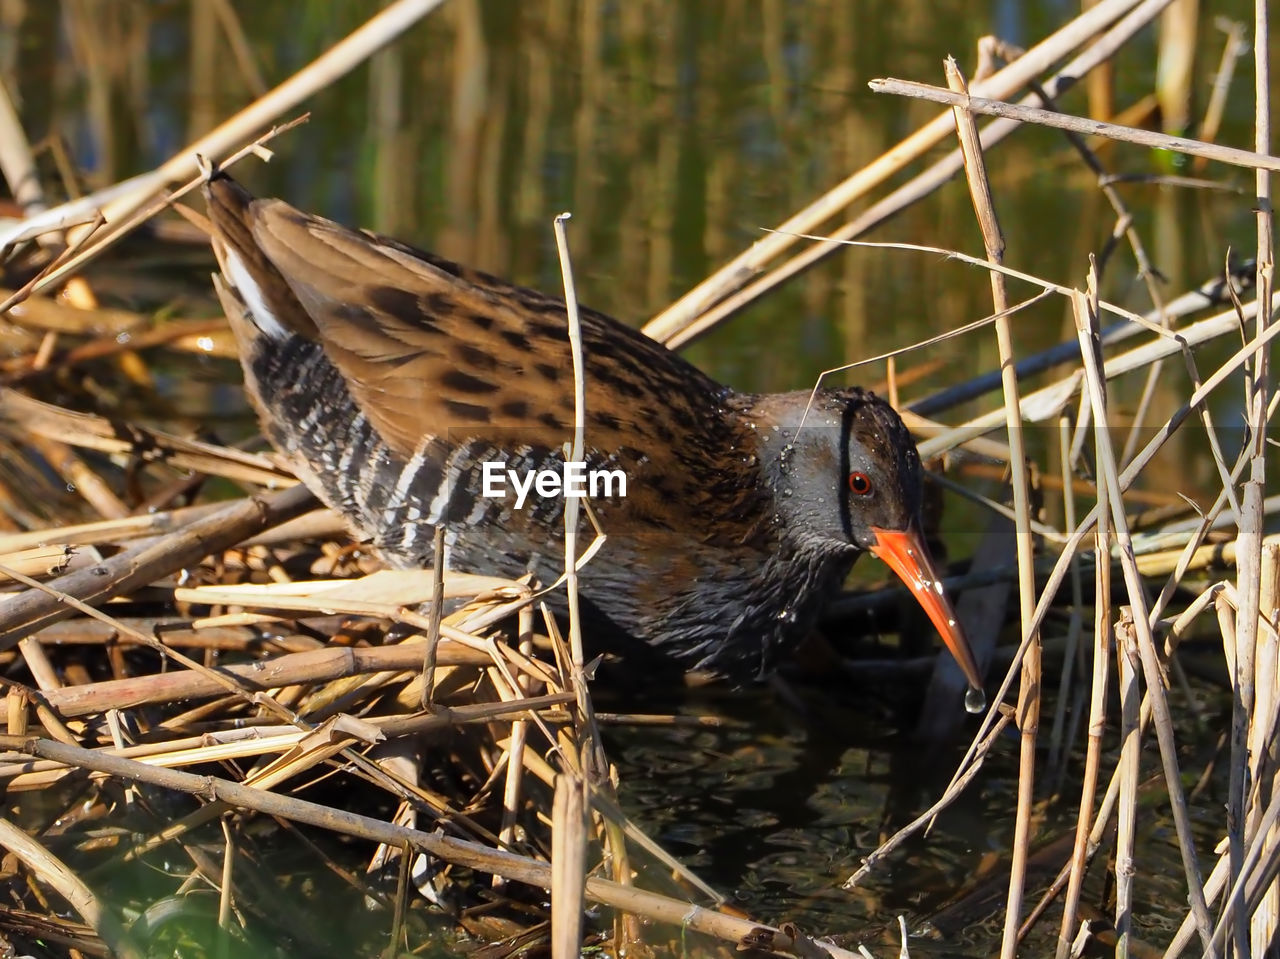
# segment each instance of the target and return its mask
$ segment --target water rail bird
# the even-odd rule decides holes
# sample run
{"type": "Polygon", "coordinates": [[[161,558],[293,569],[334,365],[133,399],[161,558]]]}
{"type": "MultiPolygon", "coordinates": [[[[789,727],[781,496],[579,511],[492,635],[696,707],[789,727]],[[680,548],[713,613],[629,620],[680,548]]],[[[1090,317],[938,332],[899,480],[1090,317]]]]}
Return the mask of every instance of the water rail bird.
{"type": "MultiPolygon", "coordinates": [[[[563,570],[563,497],[486,495],[486,480],[544,470],[562,471],[575,414],[565,303],[379,235],[343,227],[274,199],[256,199],[225,173],[211,170],[205,187],[229,317],[239,347],[247,390],[268,438],[308,485],[393,567],[431,566],[434,528],[444,523],[449,568],[554,582],[563,570]],[[485,462],[502,467],[487,478],[485,462]]],[[[811,629],[859,555],[869,550],[888,564],[914,593],[967,676],[969,709],[981,709],[981,676],[920,532],[922,464],[908,431],[890,404],[859,387],[773,394],[739,393],[715,381],[659,343],[599,312],[582,309],[581,326],[585,354],[586,468],[625,478],[625,496],[616,488],[589,502],[608,540],[579,573],[584,608],[597,628],[641,642],[685,667],[736,677],[758,675],[811,629]]]]}

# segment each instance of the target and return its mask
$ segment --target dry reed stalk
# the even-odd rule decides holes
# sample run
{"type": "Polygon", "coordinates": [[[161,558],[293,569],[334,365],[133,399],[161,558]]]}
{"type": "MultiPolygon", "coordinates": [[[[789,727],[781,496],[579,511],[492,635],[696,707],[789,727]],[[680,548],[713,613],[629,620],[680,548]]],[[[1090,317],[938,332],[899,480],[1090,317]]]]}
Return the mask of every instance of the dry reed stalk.
{"type": "MultiPolygon", "coordinates": [[[[579,699],[580,726],[579,731],[579,747],[585,750],[598,748],[598,731],[591,726],[591,703],[585,675],[585,659],[579,607],[577,534],[580,501],[570,496],[564,500],[565,548],[564,580],[567,592],[569,620],[570,682],[579,699]]],[[[574,462],[582,460],[585,440],[585,377],[581,329],[572,265],[568,245],[566,224],[570,214],[562,213],[554,219],[554,232],[565,297],[568,334],[571,350],[574,397],[574,422],[573,435],[564,452],[565,458],[574,462]]],[[[593,776],[598,775],[597,757],[584,752],[585,767],[592,770],[593,776]]]]}
{"type": "MultiPolygon", "coordinates": [[[[731,271],[732,263],[721,269],[711,280],[719,280],[714,302],[681,307],[683,299],[646,325],[645,332],[674,348],[685,346],[777,286],[834,252],[830,247],[809,247],[754,282],[747,283],[769,260],[756,254],[758,243],[733,262],[743,261],[739,275],[731,271]]],[[[894,147],[778,229],[781,233],[794,221],[804,218],[800,226],[809,231],[873,188],[916,156],[916,137],[928,130],[931,134],[930,148],[947,136],[952,125],[944,115],[894,147]],[[887,173],[880,169],[888,159],[894,165],[887,173]],[[832,195],[838,195],[842,203],[827,204],[832,195]],[[857,181],[857,188],[847,194],[843,190],[857,181]],[[900,153],[910,145],[910,157],[900,153]]],[[[1092,39],[1087,48],[1043,85],[1054,96],[1064,92],[1099,65],[1106,63],[1116,52],[1173,0],[1144,0],[1127,10],[1115,9],[1120,18],[1108,31],[1092,39]]],[[[834,240],[852,240],[879,225],[905,207],[938,189],[962,169],[962,155],[958,148],[852,220],[827,234],[834,240]]],[[[1021,126],[1013,121],[998,119],[981,132],[982,148],[989,149],[1021,126]]],[[[1061,56],[1055,56],[1029,75],[1025,82],[1011,85],[1010,95],[1049,68],[1061,56]]],[[[1037,56],[1062,33],[1078,26],[1076,20],[1023,56],[1037,56]]],[[[978,85],[985,90],[994,77],[978,85]]]]}
{"type": "MultiPolygon", "coordinates": [[[[281,716],[289,716],[289,711],[278,703],[265,691],[251,689],[252,684],[212,669],[146,635],[134,633],[136,638],[164,656],[201,675],[232,694],[242,697],[246,702],[271,709],[281,716]]],[[[110,617],[75,597],[46,584],[39,583],[13,570],[4,570],[9,577],[21,581],[38,595],[49,596],[62,603],[68,608],[110,623],[110,617]]],[[[41,688],[46,691],[63,685],[53,673],[39,644],[29,637],[22,637],[17,642],[29,669],[40,679],[41,688]]],[[[117,623],[116,628],[124,628],[117,623]]]]}
{"type": "MultiPolygon", "coordinates": [[[[579,601],[577,540],[581,500],[571,497],[564,500],[564,571],[569,618],[570,681],[577,698],[575,749],[579,750],[579,772],[569,769],[556,779],[553,830],[553,875],[552,906],[552,952],[556,959],[567,959],[580,953],[585,892],[588,815],[592,793],[609,789],[608,768],[588,686],[579,601]],[[564,866],[557,866],[556,853],[564,866]]],[[[574,463],[583,461],[585,445],[586,386],[581,325],[566,226],[570,214],[564,212],[554,219],[554,232],[565,296],[568,334],[571,350],[574,396],[574,428],[571,442],[566,445],[565,459],[574,463]]],[[[614,865],[614,879],[628,885],[630,878],[623,831],[604,825],[605,854],[614,865]]],[[[620,924],[621,950],[639,939],[639,928],[633,919],[624,917],[620,924]]],[[[597,537],[597,549],[604,538],[597,537]]]]}
{"type": "MultiPolygon", "coordinates": [[[[1242,311],[1231,309],[1178,330],[1176,337],[1160,334],[1148,343],[1107,359],[1100,368],[1107,380],[1146,366],[1158,359],[1221,337],[1238,335],[1241,318],[1252,318],[1257,312],[1256,300],[1243,305],[1242,311]]],[[[1031,392],[1022,398],[1023,421],[1036,422],[1057,416],[1079,389],[1084,374],[1076,370],[1058,382],[1031,392]]],[[[966,440],[999,427],[1003,422],[1003,411],[998,410],[976,416],[944,433],[919,444],[922,457],[929,458],[941,455],[966,440]]],[[[1241,348],[1195,392],[1187,407],[1198,411],[1204,397],[1244,363],[1254,351],[1268,344],[1276,335],[1269,330],[1241,348]]],[[[1126,475],[1136,476],[1141,469],[1133,464],[1153,453],[1164,440],[1159,436],[1149,442],[1142,452],[1124,466],[1126,475]]],[[[1170,429],[1181,424],[1181,419],[1177,418],[1165,424],[1170,429]]],[[[1272,296],[1273,308],[1280,305],[1280,298],[1272,296]]],[[[1058,287],[1064,295],[1071,296],[1071,291],[1058,287]]],[[[1100,302],[1100,308],[1107,309],[1105,302],[1100,302]]]]}
{"type": "MultiPolygon", "coordinates": [[[[7,89],[0,83],[0,171],[10,186],[10,192],[26,216],[43,214],[47,209],[43,192],[31,147],[7,89]]],[[[74,253],[79,244],[74,243],[66,250],[65,236],[59,231],[37,235],[38,243],[53,255],[52,261],[37,274],[36,281],[62,259],[74,253]]],[[[96,304],[83,277],[74,277],[68,283],[65,292],[80,305],[91,303],[96,304]]],[[[0,315],[5,314],[5,308],[0,305],[0,315]]]]}
{"type": "MultiPolygon", "coordinates": [[[[397,0],[301,70],[209,133],[183,149],[159,168],[134,179],[130,187],[108,201],[100,202],[102,215],[114,230],[96,243],[88,253],[96,257],[124,232],[116,226],[123,223],[129,229],[140,219],[136,215],[171,183],[198,173],[195,156],[224,154],[316,92],[351,70],[438,7],[442,0],[397,0]]],[[[42,279],[39,289],[46,289],[60,282],[67,273],[81,269],[86,259],[82,257],[42,279]]],[[[146,209],[141,220],[151,215],[146,209]]]]}
{"type": "Polygon", "coordinates": [[[436,528],[433,540],[432,592],[429,627],[422,665],[421,704],[425,710],[432,707],[445,595],[445,549],[446,529],[443,523],[436,528]]]}
{"type": "MultiPolygon", "coordinates": [[[[990,275],[998,352],[1002,377],[1014,505],[1015,543],[1019,577],[1020,623],[1029,622],[1033,613],[1035,581],[1032,559],[1031,511],[1020,409],[1019,391],[1008,315],[1008,300],[1002,274],[993,270],[990,275]]],[[[1008,895],[1001,955],[1011,959],[1016,951],[1027,860],[1035,771],[1035,749],[1040,717],[1040,649],[1038,633],[1033,635],[1022,663],[1022,677],[1016,717],[1020,735],[1019,781],[1008,895]]],[[[996,213],[977,131],[972,115],[959,106],[952,112],[964,158],[970,194],[981,230],[988,261],[995,266],[1002,266],[1005,244],[996,213]]],[[[944,64],[948,86],[965,95],[968,87],[953,58],[944,64]]]]}
{"type": "MultiPolygon", "coordinates": [[[[1070,574],[1071,597],[1067,637],[1050,736],[1047,764],[1051,773],[1050,788],[1053,793],[1059,793],[1066,776],[1066,755],[1074,741],[1077,724],[1073,722],[1071,730],[1066,729],[1068,703],[1075,699],[1074,690],[1075,669],[1078,661],[1082,664],[1079,642],[1083,627],[1082,611],[1084,604],[1081,564],[1078,556],[1073,558],[1070,574]],[[1068,747],[1064,753],[1064,738],[1068,747]]],[[[1060,417],[1058,425],[1060,479],[1063,491],[1063,528],[1069,534],[1075,528],[1076,522],[1073,470],[1075,466],[1070,449],[1070,421],[1065,417],[1060,417]]],[[[1079,716],[1079,700],[1073,703],[1073,720],[1079,716]]]]}
{"type": "Polygon", "coordinates": [[[575,959],[581,954],[583,937],[583,911],[586,899],[586,880],[590,871],[587,861],[588,794],[589,787],[585,777],[562,773],[556,776],[553,809],[551,871],[551,910],[552,914],[551,947],[553,959],[575,959]]]}
{"type": "MultiPolygon", "coordinates": [[[[256,654],[304,652],[324,645],[318,639],[297,633],[269,636],[248,628],[237,627],[205,626],[171,618],[114,617],[116,621],[130,628],[123,634],[111,624],[89,619],[65,621],[42,629],[34,636],[42,642],[56,646],[82,645],[128,647],[144,645],[133,637],[134,632],[154,635],[167,645],[183,648],[256,654]]],[[[312,625],[322,629],[332,624],[322,618],[309,621],[312,625]]]]}
{"type": "Polygon", "coordinates": [[[1115,927],[1117,935],[1116,955],[1121,959],[1127,959],[1132,931],[1135,865],[1136,823],[1139,770],[1139,701],[1138,676],[1141,668],[1137,637],[1131,611],[1125,606],[1121,611],[1121,620],[1116,628],[1118,671],[1121,700],[1121,757],[1119,763],[1120,806],[1115,856],[1116,892],[1116,912],[1115,927]]]}
{"type": "MultiPolygon", "coordinates": [[[[1244,804],[1246,770],[1252,783],[1263,788],[1278,770],[1264,767],[1271,750],[1247,752],[1242,741],[1237,750],[1235,714],[1236,703],[1244,706],[1251,724],[1256,710],[1254,665],[1259,643],[1262,584],[1262,547],[1267,464],[1266,457],[1271,386],[1269,350],[1259,349],[1253,358],[1245,386],[1245,413],[1250,429],[1250,471],[1243,492],[1239,530],[1240,551],[1237,569],[1237,588],[1242,597],[1237,618],[1238,671],[1237,701],[1233,705],[1231,790],[1229,796],[1228,819],[1232,883],[1238,886],[1244,878],[1242,857],[1245,843],[1260,851],[1267,843],[1271,829],[1258,829],[1264,814],[1258,806],[1248,810],[1244,804]],[[1237,777],[1240,795],[1237,805],[1237,777]]],[[[1266,0],[1256,0],[1254,22],[1254,149],[1262,154],[1272,152],[1271,86],[1269,12],[1266,0]]],[[[1257,284],[1259,301],[1268,302],[1274,286],[1274,236],[1272,180],[1265,167],[1255,173],[1255,197],[1257,284]]],[[[1250,934],[1250,910],[1237,909],[1232,934],[1237,955],[1259,954],[1275,947],[1270,936],[1265,936],[1265,920],[1250,934]]],[[[1272,324],[1271,312],[1259,310],[1253,327],[1260,337],[1272,324]]],[[[1272,740],[1273,732],[1269,723],[1254,739],[1272,740]]],[[[1275,682],[1274,670],[1264,678],[1269,685],[1275,682]]]]}
{"type": "Polygon", "coordinates": [[[1199,29],[1200,0],[1176,0],[1160,18],[1155,93],[1160,110],[1163,129],[1172,132],[1182,132],[1190,126],[1195,58],[1199,29]]]}
{"type": "MultiPolygon", "coordinates": [[[[1102,751],[1102,739],[1105,732],[1112,645],[1111,618],[1111,551],[1106,484],[1100,484],[1097,491],[1099,514],[1094,543],[1095,580],[1094,597],[1094,642],[1087,746],[1076,832],[1070,863],[1069,875],[1055,959],[1067,959],[1075,937],[1074,932],[1086,865],[1091,856],[1093,815],[1102,751]]],[[[1095,429],[1106,428],[1095,423],[1095,429]]]]}
{"type": "MultiPolygon", "coordinates": [[[[1277,686],[1280,681],[1280,639],[1277,635],[1277,624],[1280,620],[1280,545],[1264,537],[1261,548],[1260,581],[1260,614],[1259,646],[1255,660],[1255,707],[1249,728],[1249,754],[1254,766],[1254,772],[1246,831],[1261,848],[1263,859],[1274,859],[1280,845],[1275,828],[1263,833],[1258,826],[1266,811],[1261,797],[1269,792],[1269,783],[1276,775],[1278,758],[1273,733],[1280,718],[1280,699],[1277,695],[1277,686]]],[[[1258,907],[1249,913],[1251,949],[1266,949],[1274,941],[1280,922],[1280,890],[1273,879],[1268,885],[1258,907]]]]}
{"type": "MultiPolygon", "coordinates": [[[[954,125],[949,113],[939,116],[780,225],[775,232],[767,234],[648,323],[643,331],[661,342],[668,342],[674,334],[731,292],[738,289],[776,255],[791,245],[795,235],[809,232],[925,153],[949,134],[954,125]]],[[[1138,5],[1134,0],[1104,0],[1045,39],[1017,61],[974,87],[981,96],[1006,96],[1042,75],[1048,68],[1138,5]]]]}
{"type": "MultiPolygon", "coordinates": [[[[1139,653],[1150,699],[1164,773],[1188,886],[1188,893],[1202,942],[1207,948],[1211,925],[1203,894],[1201,874],[1191,834],[1189,817],[1181,784],[1172,722],[1166,697],[1159,657],[1149,619],[1149,608],[1134,554],[1126,516],[1123,511],[1122,489],[1118,468],[1108,432],[1102,428],[1095,433],[1098,469],[1108,486],[1107,492],[1120,560],[1133,617],[1139,653]]],[[[1106,391],[1097,349],[1099,331],[1096,308],[1082,293],[1074,298],[1073,305],[1084,365],[1085,381],[1094,420],[1101,425],[1107,423],[1106,391]]],[[[1090,272],[1090,291],[1096,289],[1096,273],[1090,272]]]]}
{"type": "Polygon", "coordinates": [[[13,200],[19,204],[27,215],[43,212],[46,208],[43,191],[33,155],[22,124],[6,86],[0,82],[0,173],[9,185],[13,200]]]}
{"type": "MultiPolygon", "coordinates": [[[[263,691],[300,683],[328,682],[338,678],[392,670],[399,672],[414,670],[421,662],[421,649],[418,645],[404,644],[372,648],[328,647],[313,651],[278,656],[266,661],[222,667],[221,673],[244,688],[263,691]]],[[[228,690],[227,684],[204,671],[187,669],[53,689],[43,693],[41,700],[67,718],[89,715],[111,709],[128,708],[209,697],[228,690]]],[[[483,664],[488,659],[477,653],[449,643],[440,660],[445,665],[483,664]]]]}
{"type": "Polygon", "coordinates": [[[854,888],[883,860],[909,838],[924,829],[967,788],[976,776],[985,758],[1014,717],[1014,711],[997,700],[996,718],[989,728],[982,730],[982,740],[971,745],[969,753],[941,797],[928,809],[885,841],[872,853],[863,859],[863,864],[841,885],[845,890],[854,888]]]}
{"type": "MultiPolygon", "coordinates": [[[[23,574],[35,578],[54,576],[101,563],[101,556],[95,549],[75,550],[66,547],[46,546],[29,548],[12,553],[0,553],[0,566],[14,569],[23,574]]],[[[0,585],[13,581],[0,573],[0,585]]]]}
{"type": "Polygon", "coordinates": [[[223,508],[210,516],[166,537],[159,543],[133,547],[90,569],[61,577],[39,589],[32,589],[11,598],[0,609],[0,648],[8,648],[30,633],[69,616],[73,610],[67,596],[82,602],[101,603],[114,596],[125,594],[201,560],[206,556],[234,546],[247,535],[305,511],[312,502],[311,493],[299,486],[282,492],[249,499],[223,508]]]}
{"type": "Polygon", "coordinates": [[[275,466],[268,458],[213,444],[171,435],[95,415],[74,412],[32,399],[6,387],[0,390],[0,423],[10,430],[36,434],[71,445],[116,454],[126,454],[154,458],[162,456],[173,466],[272,487],[293,485],[296,481],[291,475],[275,466]]]}
{"type": "Polygon", "coordinates": [[[73,200],[38,214],[34,214],[17,224],[0,230],[0,250],[9,251],[21,244],[54,233],[60,233],[73,227],[82,227],[97,223],[101,218],[101,207],[112,200],[132,193],[147,181],[149,174],[143,174],[111,185],[92,195],[73,200]]]}
{"type": "MultiPolygon", "coordinates": [[[[1239,58],[1250,49],[1246,39],[1247,29],[1242,22],[1217,16],[1214,24],[1226,34],[1218,67],[1214,73],[1210,94],[1200,126],[1200,138],[1208,142],[1215,140],[1225,113],[1230,87],[1239,58]]],[[[1207,160],[1197,158],[1192,168],[1200,173],[1207,164],[1207,160]]]]}
{"type": "MultiPolygon", "coordinates": [[[[98,306],[90,310],[76,307],[52,298],[33,296],[9,310],[4,319],[18,328],[33,333],[53,333],[113,339],[122,335],[131,336],[148,328],[151,320],[143,314],[121,308],[98,306]]],[[[30,365],[30,358],[22,358],[23,365],[30,365]]],[[[5,290],[3,295],[8,296],[13,292],[5,290]]],[[[5,369],[11,361],[6,359],[5,369]]]]}
{"type": "MultiPolygon", "coordinates": [[[[1239,539],[1224,542],[1198,547],[1188,556],[1185,548],[1147,553],[1138,558],[1139,568],[1145,577],[1156,577],[1170,573],[1171,591],[1188,571],[1211,568],[1232,567],[1238,563],[1239,539]]],[[[1277,534],[1272,534],[1264,538],[1263,543],[1275,542],[1277,534]]]]}
{"type": "MultiPolygon", "coordinates": [[[[102,747],[116,755],[143,759],[151,764],[170,768],[258,756],[287,750],[304,735],[303,731],[281,726],[267,727],[255,726],[236,730],[226,730],[174,741],[126,746],[102,747]]],[[[47,761],[18,760],[10,754],[0,754],[0,779],[7,780],[5,787],[8,793],[44,787],[64,777],[69,771],[66,767],[47,761]]],[[[11,731],[9,735],[20,735],[11,731]]]]}
{"type": "Polygon", "coordinates": [[[872,91],[916,98],[954,107],[962,107],[979,114],[1006,118],[1068,131],[1083,135],[1092,135],[1186,155],[1259,171],[1280,171],[1280,159],[1263,152],[1242,150],[1183,137],[1171,136],[1143,129],[1084,118],[978,96],[962,95],[946,89],[921,82],[886,78],[869,81],[872,91]]]}
{"type": "MultiPolygon", "coordinates": [[[[155,193],[161,194],[148,207],[109,224],[102,210],[96,210],[90,221],[77,227],[71,245],[31,281],[0,304],[0,315],[37,293],[48,290],[66,281],[69,289],[86,264],[202,183],[205,176],[197,176],[172,192],[165,191],[166,181],[157,181],[154,173],[142,175],[95,195],[105,205],[111,203],[105,196],[133,198],[129,201],[145,205],[155,193]]],[[[225,168],[252,152],[267,160],[271,154],[263,144],[308,119],[304,116],[272,128],[223,162],[225,168]]],[[[39,237],[55,227],[48,224],[63,222],[58,208],[30,218],[9,236],[12,243],[29,236],[39,237]]],[[[80,209],[85,201],[74,201],[75,208],[80,209]]]]}
{"type": "MultiPolygon", "coordinates": [[[[529,722],[518,720],[511,724],[511,732],[507,753],[507,769],[503,792],[502,817],[498,835],[500,844],[505,848],[510,848],[514,840],[522,794],[525,752],[529,731],[529,722]]],[[[527,605],[519,611],[518,631],[520,651],[527,656],[532,653],[533,609],[527,605]]],[[[529,695],[531,688],[525,676],[516,677],[517,687],[521,695],[529,695]]],[[[495,876],[495,883],[500,883],[499,879],[495,876]]]]}

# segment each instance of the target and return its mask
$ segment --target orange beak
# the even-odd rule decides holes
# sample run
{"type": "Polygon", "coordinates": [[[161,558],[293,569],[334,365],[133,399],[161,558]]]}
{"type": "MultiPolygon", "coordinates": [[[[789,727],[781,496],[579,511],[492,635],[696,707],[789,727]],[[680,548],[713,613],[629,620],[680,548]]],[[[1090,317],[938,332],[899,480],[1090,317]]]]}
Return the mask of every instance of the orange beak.
{"type": "Polygon", "coordinates": [[[959,625],[954,609],[943,591],[941,579],[921,536],[914,530],[900,531],[871,527],[876,542],[869,550],[889,566],[907,586],[928,615],[968,680],[970,689],[965,698],[965,708],[971,712],[981,712],[985,707],[985,696],[982,692],[982,680],[971,648],[959,625]]]}

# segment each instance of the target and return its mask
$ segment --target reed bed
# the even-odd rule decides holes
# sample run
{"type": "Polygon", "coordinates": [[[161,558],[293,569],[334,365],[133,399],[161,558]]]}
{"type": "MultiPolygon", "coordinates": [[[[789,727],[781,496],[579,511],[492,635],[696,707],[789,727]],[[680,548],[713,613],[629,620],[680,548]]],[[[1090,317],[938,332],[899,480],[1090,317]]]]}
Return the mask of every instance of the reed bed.
{"type": "MultiPolygon", "coordinates": [[[[485,957],[546,952],[565,958],[594,945],[614,954],[751,951],[803,957],[873,955],[854,940],[735,915],[724,897],[624,815],[600,723],[688,720],[598,716],[590,694],[590,642],[572,616],[565,636],[544,602],[546,585],[434,570],[382,570],[271,456],[50,403],[48,384],[107,356],[144,373],[146,351],[225,351],[221,323],[155,324],[95,304],[82,269],[196,183],[196,153],[270,156],[265,126],[437,5],[399,0],[333,51],[155,171],[62,207],[45,208],[29,147],[1,91],[0,166],[29,215],[3,232],[5,252],[33,256],[27,280],[6,296],[0,426],[0,648],[7,726],[0,738],[0,779],[17,814],[0,821],[8,900],[0,916],[4,935],[86,955],[146,956],[167,929],[183,954],[238,955],[269,942],[328,955],[323,914],[366,907],[365,951],[391,956],[457,947],[458,936],[485,957]],[[119,917],[95,894],[126,862],[166,857],[167,891],[137,916],[119,917]],[[281,849],[331,877],[327,892],[280,869],[281,849]],[[363,871],[335,852],[353,842],[362,850],[363,871]]],[[[993,518],[968,571],[950,584],[982,662],[1007,666],[982,725],[938,803],[882,844],[844,884],[854,890],[978,779],[991,752],[1018,748],[1015,829],[1001,878],[1002,957],[1054,942],[1060,959],[1103,946],[1121,955],[1259,956],[1276,947],[1280,903],[1276,750],[1280,544],[1267,485],[1273,280],[1266,3],[1253,26],[1259,132],[1251,151],[1057,114],[1055,98],[1113,57],[1169,0],[1103,0],[1027,53],[986,41],[982,74],[968,82],[950,62],[941,88],[884,80],[873,89],[943,102],[951,108],[770,233],[648,324],[649,334],[678,347],[965,170],[984,242],[983,254],[904,247],[902,256],[942,254],[992,275],[992,315],[946,336],[996,337],[1000,368],[904,410],[927,458],[972,478],[994,464],[1012,493],[986,500],[993,518]],[[1009,269],[985,155],[1022,122],[1056,125],[1106,196],[1150,300],[1141,313],[1106,301],[1100,291],[1114,251],[1095,250],[1070,286],[1009,269]],[[1105,139],[1122,139],[1256,172],[1257,242],[1252,261],[1177,297],[1165,296],[1103,156],[1105,139]],[[1230,772],[1226,812],[1204,797],[1205,760],[1180,750],[1173,713],[1190,707],[1178,644],[1191,635],[1219,641],[1233,709],[1218,757],[1230,772]],[[1136,847],[1141,809],[1168,809],[1188,903],[1179,930],[1157,944],[1142,936],[1144,857],[1136,847]],[[1143,493],[1161,447],[1192,424],[1202,430],[1222,489],[1207,510],[1143,493]],[[1110,394],[1116,377],[1146,377],[1140,416],[1169,360],[1180,362],[1190,384],[1167,419],[1124,434],[1110,394]],[[1077,339],[1035,356],[1018,356],[1013,331],[1022,309],[1057,296],[1073,316],[1077,339]],[[960,146],[842,226],[830,221],[954,134],[960,146]],[[1243,389],[1244,442],[1232,442],[1207,405],[1215,390],[1243,389]],[[1076,808],[1074,828],[1056,837],[1037,834],[1037,802],[1076,808]],[[1044,464],[1023,443],[1031,423],[1055,437],[1044,464]],[[1227,360],[1202,371],[1197,347],[1229,344],[1227,360]],[[1192,826],[1209,818],[1221,842],[1206,848],[1192,826]],[[970,408],[997,389],[1002,401],[971,415],[970,408]],[[1012,621],[1018,642],[997,648],[1012,621]]],[[[939,662],[918,735],[938,741],[961,729],[959,670],[939,662]]],[[[1230,29],[1222,64],[1234,62],[1243,28],[1230,29]]],[[[897,389],[910,382],[909,358],[893,357],[897,389]]],[[[887,602],[877,595],[853,597],[843,609],[887,602]]]]}

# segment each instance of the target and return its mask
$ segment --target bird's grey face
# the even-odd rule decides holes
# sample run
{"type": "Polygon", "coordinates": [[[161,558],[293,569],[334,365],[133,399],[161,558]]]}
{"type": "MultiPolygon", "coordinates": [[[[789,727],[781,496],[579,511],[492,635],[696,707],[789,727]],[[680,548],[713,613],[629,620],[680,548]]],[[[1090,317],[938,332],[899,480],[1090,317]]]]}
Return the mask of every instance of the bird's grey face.
{"type": "Polygon", "coordinates": [[[804,416],[802,425],[783,429],[785,443],[777,450],[780,515],[798,535],[823,539],[831,546],[869,550],[876,545],[876,529],[903,531],[915,526],[921,504],[921,465],[915,445],[900,418],[885,402],[858,391],[834,391],[822,394],[804,416]]]}
{"type": "Polygon", "coordinates": [[[921,605],[960,664],[974,690],[965,703],[971,711],[982,708],[981,679],[971,648],[964,636],[920,530],[922,468],[916,447],[900,417],[887,403],[859,390],[821,392],[803,417],[801,426],[788,432],[789,441],[778,453],[779,518],[789,524],[789,532],[801,542],[819,543],[823,549],[869,551],[892,569],[921,605]]]}
{"type": "Polygon", "coordinates": [[[922,469],[916,446],[898,415],[885,404],[877,403],[858,406],[850,405],[841,437],[844,460],[840,469],[847,517],[844,526],[847,535],[859,547],[870,550],[875,544],[875,529],[905,531],[917,525],[921,506],[922,469]]]}

